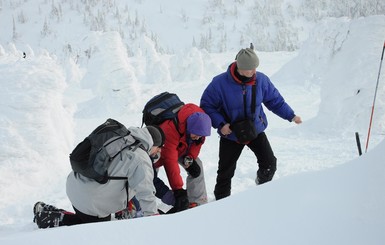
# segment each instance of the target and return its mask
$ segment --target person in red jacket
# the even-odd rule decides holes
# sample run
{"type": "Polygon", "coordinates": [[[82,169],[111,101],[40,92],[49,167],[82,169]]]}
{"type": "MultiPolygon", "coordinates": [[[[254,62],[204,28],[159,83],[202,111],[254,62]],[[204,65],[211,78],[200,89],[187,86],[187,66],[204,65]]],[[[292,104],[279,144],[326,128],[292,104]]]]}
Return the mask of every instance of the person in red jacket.
{"type": "Polygon", "coordinates": [[[160,159],[153,165],[157,168],[164,166],[168,181],[174,194],[175,200],[174,206],[168,213],[178,212],[197,205],[201,205],[207,202],[207,195],[202,163],[198,156],[200,152],[201,148],[205,141],[205,137],[211,135],[211,119],[199,106],[190,103],[183,106],[178,113],[176,124],[174,120],[165,120],[160,126],[166,136],[166,140],[161,152],[160,159]],[[186,181],[186,189],[183,189],[184,183],[181,174],[179,164],[186,170],[188,175],[186,181]]]}

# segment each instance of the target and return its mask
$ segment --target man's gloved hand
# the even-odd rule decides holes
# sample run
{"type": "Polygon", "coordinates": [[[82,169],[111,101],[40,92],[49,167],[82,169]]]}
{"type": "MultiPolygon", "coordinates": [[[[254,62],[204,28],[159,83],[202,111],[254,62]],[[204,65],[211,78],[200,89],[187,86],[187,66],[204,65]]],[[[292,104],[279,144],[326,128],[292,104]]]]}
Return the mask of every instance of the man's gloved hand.
{"type": "Polygon", "coordinates": [[[115,213],[115,218],[119,220],[126,219],[130,219],[134,218],[143,217],[143,213],[136,198],[135,197],[131,199],[127,205],[127,208],[124,209],[115,213]]]}
{"type": "Polygon", "coordinates": [[[170,213],[174,213],[182,211],[188,209],[189,205],[189,201],[187,195],[187,191],[183,189],[179,189],[174,191],[175,203],[174,207],[167,212],[168,214],[170,213]]]}
{"type": "Polygon", "coordinates": [[[127,219],[131,218],[128,209],[124,209],[124,210],[119,211],[115,213],[115,218],[119,220],[126,219],[127,219]]]}
{"type": "Polygon", "coordinates": [[[195,178],[199,176],[201,172],[201,168],[200,167],[197,163],[192,157],[188,156],[187,155],[184,159],[183,165],[186,170],[191,177],[195,178]]]}

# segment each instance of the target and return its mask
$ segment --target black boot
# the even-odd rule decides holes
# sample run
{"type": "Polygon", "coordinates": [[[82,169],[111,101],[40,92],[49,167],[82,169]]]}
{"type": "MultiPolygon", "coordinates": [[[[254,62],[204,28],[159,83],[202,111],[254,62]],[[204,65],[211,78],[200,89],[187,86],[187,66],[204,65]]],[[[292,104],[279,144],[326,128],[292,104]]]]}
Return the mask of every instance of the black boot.
{"type": "Polygon", "coordinates": [[[256,184],[259,185],[267,182],[272,180],[275,173],[275,170],[273,169],[262,169],[260,168],[257,172],[256,184]]]}
{"type": "Polygon", "coordinates": [[[60,226],[61,221],[63,220],[64,214],[63,212],[53,211],[43,211],[36,213],[34,220],[35,223],[37,224],[38,228],[47,228],[56,227],[60,226]]]}

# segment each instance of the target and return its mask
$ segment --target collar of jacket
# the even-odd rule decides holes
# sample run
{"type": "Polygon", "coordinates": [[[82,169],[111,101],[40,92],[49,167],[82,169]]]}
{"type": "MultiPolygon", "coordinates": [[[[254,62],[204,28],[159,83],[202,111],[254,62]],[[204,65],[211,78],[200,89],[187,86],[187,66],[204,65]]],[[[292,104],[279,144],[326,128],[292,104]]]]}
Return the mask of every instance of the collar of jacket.
{"type": "Polygon", "coordinates": [[[253,85],[257,82],[255,82],[256,78],[256,74],[253,75],[248,82],[242,82],[236,75],[236,71],[237,67],[236,62],[233,62],[230,66],[230,72],[232,77],[238,84],[245,85],[253,85]]]}

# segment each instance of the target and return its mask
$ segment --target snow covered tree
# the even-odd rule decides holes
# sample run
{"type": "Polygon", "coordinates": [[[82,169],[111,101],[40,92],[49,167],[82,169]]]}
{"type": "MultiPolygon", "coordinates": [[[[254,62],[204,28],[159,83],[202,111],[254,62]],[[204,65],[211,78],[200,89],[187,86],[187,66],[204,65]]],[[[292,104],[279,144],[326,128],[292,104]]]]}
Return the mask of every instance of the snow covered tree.
{"type": "Polygon", "coordinates": [[[47,21],[46,17],[43,25],[43,28],[41,32],[41,34],[44,38],[46,36],[50,33],[47,21]]]}
{"type": "Polygon", "coordinates": [[[181,18],[183,23],[187,23],[189,19],[189,17],[187,15],[185,10],[183,8],[180,12],[181,14],[181,18]]]}
{"type": "Polygon", "coordinates": [[[18,15],[18,22],[22,24],[26,23],[27,21],[27,17],[26,19],[25,15],[23,11],[20,11],[18,15]]]}
{"type": "Polygon", "coordinates": [[[195,37],[193,37],[192,46],[194,48],[198,47],[197,46],[196,42],[195,37]]]}
{"type": "Polygon", "coordinates": [[[13,28],[12,29],[13,31],[12,38],[14,42],[18,37],[18,35],[16,31],[16,26],[14,16],[13,18],[13,28]]]}

